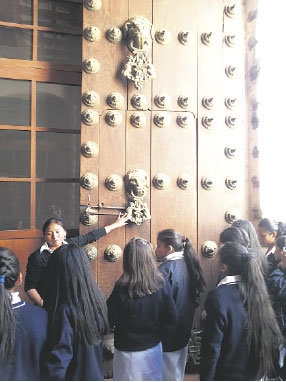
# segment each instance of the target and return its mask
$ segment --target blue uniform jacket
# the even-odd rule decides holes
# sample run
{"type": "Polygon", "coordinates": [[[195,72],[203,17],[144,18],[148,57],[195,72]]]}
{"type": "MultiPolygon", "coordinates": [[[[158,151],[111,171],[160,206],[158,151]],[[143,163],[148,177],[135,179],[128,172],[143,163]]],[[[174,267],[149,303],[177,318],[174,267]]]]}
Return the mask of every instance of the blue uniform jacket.
{"type": "Polygon", "coordinates": [[[48,372],[48,378],[52,380],[104,380],[102,353],[103,351],[103,340],[97,345],[86,346],[82,343],[75,341],[73,324],[69,312],[69,308],[64,305],[57,315],[52,330],[49,334],[48,342],[49,344],[49,353],[46,365],[48,372]]]}
{"type": "Polygon", "coordinates": [[[163,341],[163,351],[168,352],[180,350],[186,346],[190,337],[196,308],[200,302],[200,294],[190,277],[187,268],[186,263],[184,259],[179,259],[175,260],[168,260],[161,264],[159,268],[171,285],[173,296],[178,313],[178,321],[173,331],[168,338],[168,341],[163,341]]]}
{"type": "Polygon", "coordinates": [[[275,312],[276,316],[281,331],[285,338],[286,336],[286,279],[285,270],[278,267],[269,274],[267,282],[267,286],[273,308],[275,312]]]}
{"type": "Polygon", "coordinates": [[[140,351],[152,348],[169,335],[176,325],[178,316],[175,304],[173,299],[172,292],[169,282],[166,282],[163,287],[153,294],[138,298],[129,298],[126,288],[121,288],[116,285],[107,301],[109,322],[111,327],[115,325],[114,342],[115,340],[115,348],[122,351],[140,351]]]}
{"type": "Polygon", "coordinates": [[[13,309],[18,321],[16,332],[16,339],[14,356],[10,361],[4,363],[0,363],[0,380],[35,380],[46,379],[46,376],[43,370],[43,362],[46,355],[45,352],[45,348],[47,337],[47,321],[48,317],[47,312],[43,309],[21,301],[13,305],[13,309]]]}
{"type": "Polygon", "coordinates": [[[253,352],[250,352],[250,357],[247,356],[246,339],[246,318],[245,311],[237,284],[228,284],[219,286],[208,294],[205,306],[207,314],[202,340],[200,371],[200,380],[249,380],[253,379],[257,371],[257,363],[254,358],[253,352]]]}

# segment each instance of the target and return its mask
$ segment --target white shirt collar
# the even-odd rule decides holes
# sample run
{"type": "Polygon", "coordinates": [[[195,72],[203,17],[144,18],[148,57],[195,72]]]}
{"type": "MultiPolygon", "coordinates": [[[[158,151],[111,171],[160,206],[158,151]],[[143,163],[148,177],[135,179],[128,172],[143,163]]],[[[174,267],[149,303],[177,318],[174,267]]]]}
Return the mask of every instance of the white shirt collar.
{"type": "Polygon", "coordinates": [[[240,282],[241,282],[241,275],[235,275],[231,276],[227,276],[221,280],[217,286],[217,287],[225,284],[236,284],[240,282]]]}
{"type": "Polygon", "coordinates": [[[179,252],[175,252],[171,253],[166,256],[165,255],[164,261],[171,260],[183,259],[184,258],[183,253],[183,251],[179,252]]]}
{"type": "Polygon", "coordinates": [[[19,296],[19,292],[13,292],[9,293],[11,294],[11,303],[14,304],[21,302],[21,300],[19,296]]]}
{"type": "MultiPolygon", "coordinates": [[[[47,242],[45,242],[40,248],[40,253],[41,253],[45,250],[49,251],[48,252],[52,254],[54,251],[49,247],[47,242]]],[[[62,244],[69,244],[65,241],[64,240],[62,244]]]]}

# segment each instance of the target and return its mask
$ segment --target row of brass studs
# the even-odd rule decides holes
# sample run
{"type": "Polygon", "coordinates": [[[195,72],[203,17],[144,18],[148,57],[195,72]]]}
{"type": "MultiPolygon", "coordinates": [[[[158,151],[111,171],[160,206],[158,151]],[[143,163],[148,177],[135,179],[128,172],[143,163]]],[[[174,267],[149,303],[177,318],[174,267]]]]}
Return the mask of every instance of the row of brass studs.
{"type": "MultiPolygon", "coordinates": [[[[207,129],[212,129],[214,124],[214,118],[204,115],[201,120],[202,125],[207,129]]],[[[227,126],[228,127],[232,129],[236,127],[237,121],[237,117],[229,115],[228,114],[225,118],[225,123],[227,126]]]]}
{"type": "MultiPolygon", "coordinates": [[[[206,176],[201,178],[201,186],[206,190],[211,190],[215,186],[215,182],[213,177],[209,176],[206,176]]],[[[230,190],[234,190],[237,186],[238,180],[230,177],[226,177],[225,182],[226,187],[230,189],[230,190]]]]}
{"type": "MultiPolygon", "coordinates": [[[[80,178],[80,183],[83,188],[90,190],[98,186],[98,178],[95,173],[88,172],[80,178]]],[[[110,174],[105,180],[105,187],[111,191],[115,191],[122,188],[123,182],[122,177],[117,174],[110,174]]],[[[168,188],[170,181],[169,176],[162,173],[160,173],[153,177],[153,184],[156,189],[162,190],[168,188]]],[[[184,173],[177,178],[177,184],[180,189],[185,190],[190,189],[193,183],[193,179],[191,175],[184,173]]]]}
{"type": "MultiPolygon", "coordinates": [[[[122,250],[118,245],[112,244],[107,247],[104,252],[104,259],[110,262],[116,262],[120,260],[122,256],[122,250]]],[[[97,258],[97,249],[94,245],[90,244],[86,244],[83,248],[90,261],[91,261],[97,258]]]]}
{"type": "MultiPolygon", "coordinates": [[[[215,98],[206,96],[202,98],[202,103],[203,107],[209,110],[212,110],[214,107],[214,99],[215,98]]],[[[224,101],[225,107],[231,110],[235,108],[237,103],[237,99],[235,98],[226,97],[224,101]]]]}

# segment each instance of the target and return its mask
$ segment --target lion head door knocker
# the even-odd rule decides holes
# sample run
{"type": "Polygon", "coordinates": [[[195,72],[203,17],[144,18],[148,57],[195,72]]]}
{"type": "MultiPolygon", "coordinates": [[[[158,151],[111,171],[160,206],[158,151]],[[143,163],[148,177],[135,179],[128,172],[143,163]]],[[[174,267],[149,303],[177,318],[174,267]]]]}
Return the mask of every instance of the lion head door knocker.
{"type": "Polygon", "coordinates": [[[133,169],[128,172],[125,177],[125,182],[126,190],[129,196],[130,200],[129,204],[126,210],[127,213],[130,217],[130,221],[135,223],[136,225],[140,225],[145,221],[151,218],[149,210],[146,203],[142,202],[145,196],[149,185],[149,178],[147,174],[144,170],[140,169],[133,169]]]}
{"type": "Polygon", "coordinates": [[[148,79],[156,78],[155,68],[151,62],[151,58],[147,57],[147,53],[150,49],[152,45],[152,41],[154,37],[154,29],[149,20],[142,16],[136,16],[126,21],[123,27],[123,38],[127,39],[127,46],[129,50],[133,55],[128,56],[122,73],[124,77],[133,81],[136,89],[140,90],[148,79]]]}

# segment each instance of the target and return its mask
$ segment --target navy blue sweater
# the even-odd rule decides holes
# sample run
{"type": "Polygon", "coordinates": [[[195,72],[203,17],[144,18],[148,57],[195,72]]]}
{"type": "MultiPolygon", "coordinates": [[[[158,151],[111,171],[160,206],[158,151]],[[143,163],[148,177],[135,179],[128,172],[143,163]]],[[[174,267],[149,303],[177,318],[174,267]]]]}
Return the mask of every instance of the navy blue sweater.
{"type": "Polygon", "coordinates": [[[75,341],[74,330],[69,308],[67,306],[63,306],[59,313],[57,313],[52,329],[49,333],[48,344],[49,342],[49,353],[46,365],[48,372],[48,379],[53,380],[104,380],[102,353],[103,351],[103,344],[102,340],[98,345],[93,345],[85,346],[81,341],[75,341]]]}
{"type": "MultiPolygon", "coordinates": [[[[46,297],[45,296],[46,286],[46,269],[48,261],[51,255],[50,251],[44,250],[41,253],[39,248],[29,256],[27,266],[25,280],[25,286],[24,284],[25,291],[32,289],[36,289],[42,298],[46,297]]],[[[72,243],[82,247],[87,244],[95,241],[106,234],[105,228],[99,228],[88,233],[77,237],[73,237],[65,240],[68,244],[72,243]]]]}
{"type": "Polygon", "coordinates": [[[107,301],[109,321],[111,327],[115,325],[115,332],[114,336],[115,344],[115,348],[122,351],[140,351],[152,348],[167,337],[174,328],[177,322],[178,317],[176,307],[173,298],[170,285],[167,281],[163,287],[153,294],[138,298],[129,298],[126,288],[121,288],[116,285],[107,301]]]}
{"type": "Polygon", "coordinates": [[[246,329],[245,325],[246,321],[245,309],[241,300],[240,293],[237,285],[228,284],[219,286],[208,294],[205,306],[207,314],[202,340],[200,371],[200,380],[250,380],[254,378],[257,370],[257,364],[254,358],[253,352],[250,352],[251,356],[247,357],[246,338],[246,329]]]}
{"type": "Polygon", "coordinates": [[[46,376],[43,371],[43,361],[46,355],[45,352],[45,348],[47,336],[47,312],[43,309],[21,301],[18,303],[13,305],[13,310],[17,318],[18,322],[16,333],[15,353],[11,360],[0,364],[0,380],[35,380],[46,379],[46,376]]]}
{"type": "Polygon", "coordinates": [[[178,259],[176,260],[168,260],[161,264],[159,268],[169,282],[171,286],[174,299],[178,313],[178,322],[172,333],[171,332],[168,341],[163,341],[163,351],[168,352],[180,350],[186,346],[190,337],[196,308],[200,302],[200,294],[190,277],[187,268],[186,263],[184,259],[178,259]]]}

